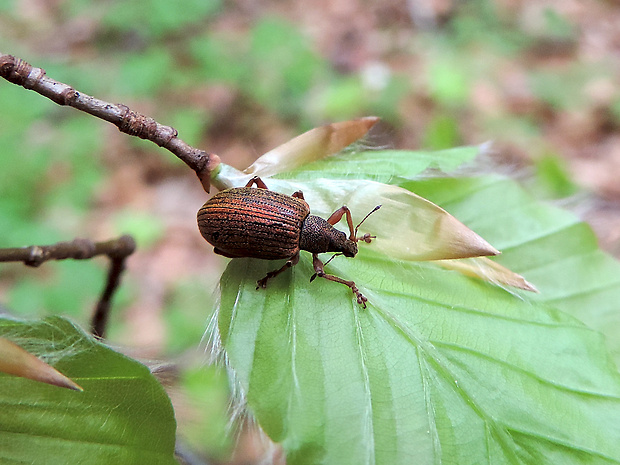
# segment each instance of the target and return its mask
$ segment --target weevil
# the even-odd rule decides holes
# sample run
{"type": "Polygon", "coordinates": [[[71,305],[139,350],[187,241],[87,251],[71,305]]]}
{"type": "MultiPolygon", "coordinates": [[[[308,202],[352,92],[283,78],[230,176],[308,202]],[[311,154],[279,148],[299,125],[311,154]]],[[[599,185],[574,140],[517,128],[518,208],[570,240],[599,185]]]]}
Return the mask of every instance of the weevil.
{"type": "Polygon", "coordinates": [[[327,220],[311,214],[302,192],[298,191],[289,196],[269,190],[260,177],[254,177],[244,187],[227,189],[215,195],[202,206],[197,215],[198,226],[202,235],[214,248],[215,253],[231,258],[249,257],[270,260],[287,259],[286,263],[279,269],[270,272],[263,278],[257,281],[257,289],[266,287],[268,281],[299,262],[301,249],[312,253],[315,274],[311,277],[311,281],[318,277],[343,284],[351,289],[360,305],[366,307],[367,298],[360,292],[355,283],[324,272],[324,264],[318,257],[319,253],[332,252],[354,258],[358,251],[357,242],[361,240],[368,243],[375,237],[367,234],[357,237],[357,229],[369,215],[379,209],[380,205],[376,206],[354,229],[350,210],[345,205],[335,211],[327,220]],[[333,227],[345,215],[350,233],[348,239],[346,234],[333,227]]]}

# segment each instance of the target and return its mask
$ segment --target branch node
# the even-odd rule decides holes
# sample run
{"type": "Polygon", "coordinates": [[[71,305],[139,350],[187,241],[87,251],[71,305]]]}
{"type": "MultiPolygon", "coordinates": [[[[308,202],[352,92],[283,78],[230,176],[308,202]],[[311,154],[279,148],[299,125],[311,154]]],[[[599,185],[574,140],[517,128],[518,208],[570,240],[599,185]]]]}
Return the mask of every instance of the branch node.
{"type": "Polygon", "coordinates": [[[120,131],[140,138],[153,141],[160,146],[164,146],[169,143],[172,138],[177,137],[178,133],[175,129],[167,126],[159,125],[154,119],[134,111],[124,104],[117,104],[122,112],[120,121],[117,125],[120,131]]]}
{"type": "Polygon", "coordinates": [[[10,55],[5,55],[0,63],[0,75],[10,82],[24,87],[31,90],[37,80],[45,74],[44,70],[40,69],[40,71],[33,76],[34,80],[28,78],[33,68],[30,64],[23,60],[10,55]]]}
{"type": "Polygon", "coordinates": [[[79,92],[70,87],[63,90],[59,95],[54,95],[53,97],[49,97],[57,104],[62,105],[72,106],[72,103],[79,98],[79,92]]]}
{"type": "Polygon", "coordinates": [[[116,245],[115,249],[111,251],[108,255],[112,260],[119,259],[123,259],[132,254],[136,249],[136,243],[133,237],[129,235],[123,235],[116,240],[116,245]]]}
{"type": "Polygon", "coordinates": [[[39,246],[31,246],[30,249],[28,258],[24,262],[25,265],[33,267],[37,267],[46,261],[45,253],[43,248],[39,246]]]}
{"type": "Polygon", "coordinates": [[[96,255],[96,248],[95,244],[91,241],[87,239],[79,238],[73,239],[73,246],[75,247],[73,255],[73,259],[87,259],[91,258],[96,255]]]}
{"type": "Polygon", "coordinates": [[[212,153],[210,154],[201,150],[195,150],[196,158],[196,165],[194,169],[204,189],[208,194],[210,191],[211,174],[220,163],[220,157],[217,155],[212,153]]]}

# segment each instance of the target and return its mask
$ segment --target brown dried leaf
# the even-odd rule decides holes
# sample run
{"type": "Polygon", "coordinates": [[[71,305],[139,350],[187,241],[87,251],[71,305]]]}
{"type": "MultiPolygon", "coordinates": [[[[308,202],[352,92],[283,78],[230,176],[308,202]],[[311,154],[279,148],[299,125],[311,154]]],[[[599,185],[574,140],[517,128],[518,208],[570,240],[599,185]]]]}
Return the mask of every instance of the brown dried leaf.
{"type": "Polygon", "coordinates": [[[84,391],[80,386],[38,358],[14,343],[7,339],[0,337],[0,372],[22,377],[49,384],[79,391],[84,391]]]}
{"type": "Polygon", "coordinates": [[[436,263],[445,268],[457,271],[467,276],[476,277],[500,286],[509,286],[533,292],[538,292],[537,288],[520,275],[501,265],[485,257],[474,258],[459,260],[444,260],[436,261],[436,263]]]}
{"type": "Polygon", "coordinates": [[[380,118],[374,117],[365,117],[358,119],[330,124],[318,127],[304,133],[266,153],[257,159],[254,163],[244,170],[245,174],[267,177],[275,174],[292,170],[300,166],[336,153],[364,136],[380,118]]]}

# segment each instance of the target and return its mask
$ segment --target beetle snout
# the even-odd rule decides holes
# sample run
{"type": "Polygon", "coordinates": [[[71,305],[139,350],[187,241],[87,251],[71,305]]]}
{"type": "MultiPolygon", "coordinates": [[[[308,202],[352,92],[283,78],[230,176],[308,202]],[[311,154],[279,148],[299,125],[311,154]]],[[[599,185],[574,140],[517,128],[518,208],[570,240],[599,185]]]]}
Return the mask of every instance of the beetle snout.
{"type": "Polygon", "coordinates": [[[342,252],[343,253],[345,257],[355,257],[358,251],[357,245],[356,243],[352,241],[347,239],[345,242],[342,252]]]}

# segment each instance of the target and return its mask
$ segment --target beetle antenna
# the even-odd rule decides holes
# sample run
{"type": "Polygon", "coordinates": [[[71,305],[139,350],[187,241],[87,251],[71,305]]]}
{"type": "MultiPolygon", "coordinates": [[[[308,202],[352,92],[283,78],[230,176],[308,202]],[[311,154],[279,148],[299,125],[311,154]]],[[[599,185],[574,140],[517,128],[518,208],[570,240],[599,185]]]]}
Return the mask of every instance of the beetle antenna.
{"type": "Polygon", "coordinates": [[[372,209],[360,222],[356,227],[355,230],[354,235],[356,238],[358,230],[358,229],[361,225],[371,214],[375,212],[380,208],[381,208],[381,205],[378,205],[372,209]]]}
{"type": "Polygon", "coordinates": [[[344,254],[342,253],[335,253],[328,261],[324,263],[324,267],[325,266],[337,256],[342,255],[344,254]]]}

